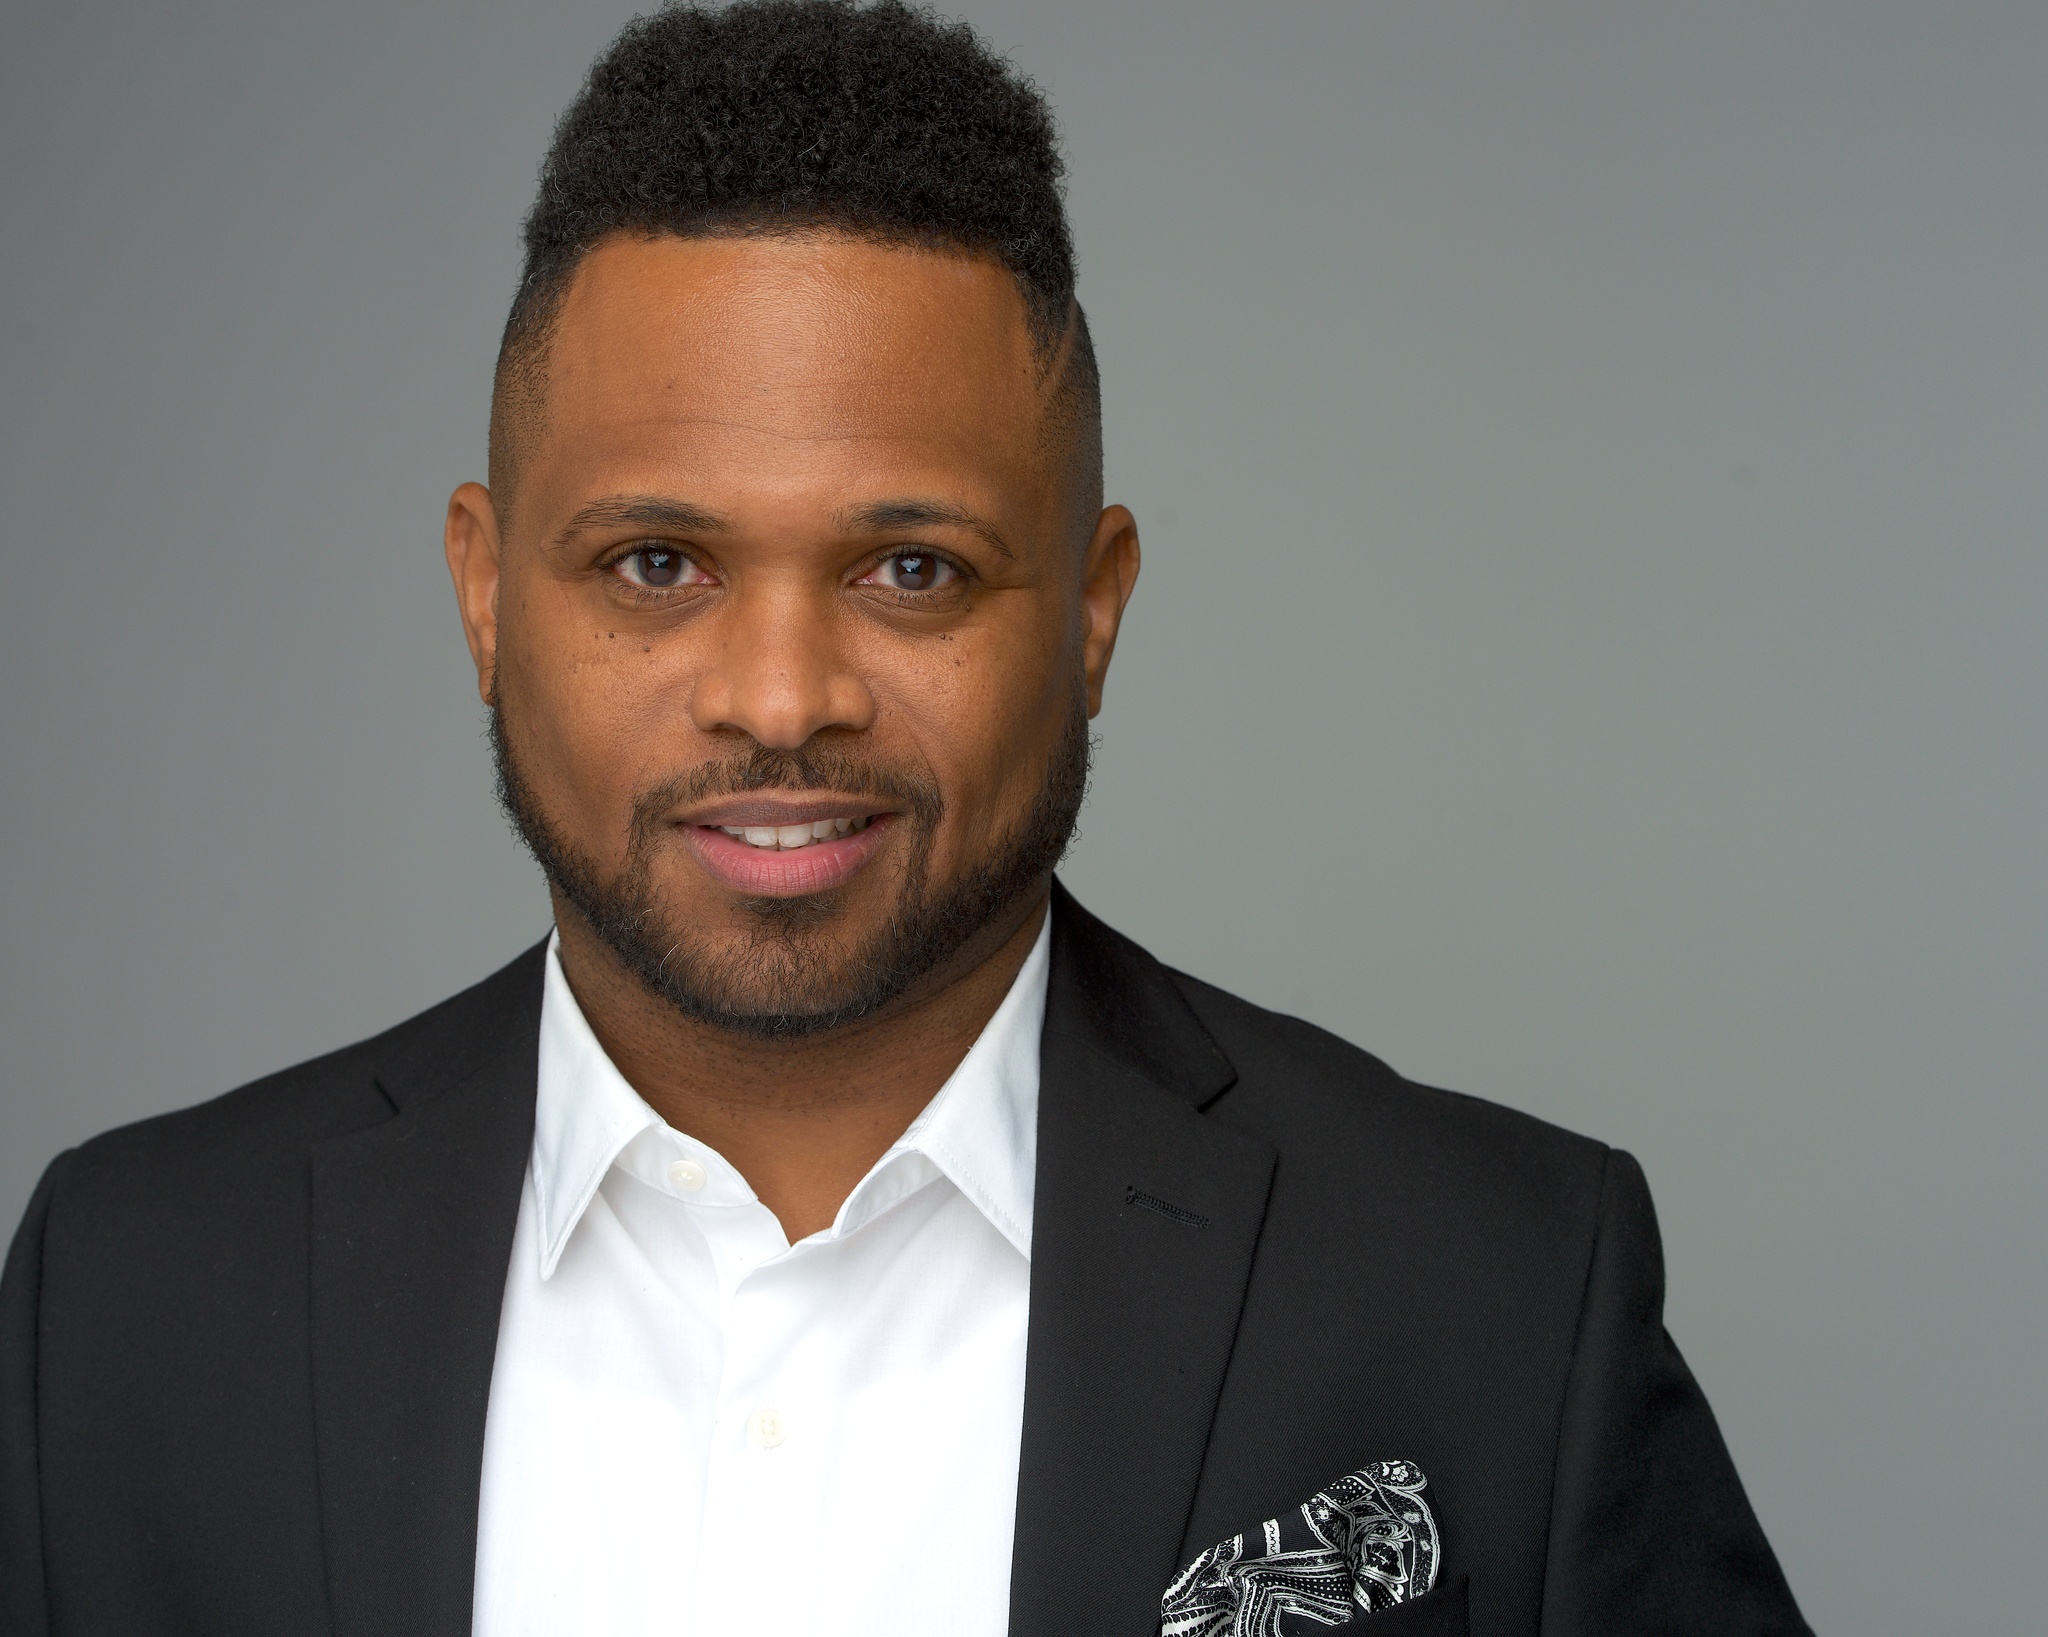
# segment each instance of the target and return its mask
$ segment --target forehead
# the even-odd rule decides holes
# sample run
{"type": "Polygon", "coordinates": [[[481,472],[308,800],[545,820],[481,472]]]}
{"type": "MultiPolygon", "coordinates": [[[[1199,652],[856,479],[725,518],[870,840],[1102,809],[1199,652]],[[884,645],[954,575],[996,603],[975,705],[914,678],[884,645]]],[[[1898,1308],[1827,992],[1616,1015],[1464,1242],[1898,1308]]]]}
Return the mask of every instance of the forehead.
{"type": "Polygon", "coordinates": [[[575,504],[592,489],[685,488],[799,495],[910,483],[982,489],[984,503],[1007,491],[1045,489],[1040,432],[1047,390],[1019,290],[1005,269],[988,260],[823,236],[620,239],[586,256],[558,314],[548,348],[546,404],[527,475],[540,500],[575,504]]]}

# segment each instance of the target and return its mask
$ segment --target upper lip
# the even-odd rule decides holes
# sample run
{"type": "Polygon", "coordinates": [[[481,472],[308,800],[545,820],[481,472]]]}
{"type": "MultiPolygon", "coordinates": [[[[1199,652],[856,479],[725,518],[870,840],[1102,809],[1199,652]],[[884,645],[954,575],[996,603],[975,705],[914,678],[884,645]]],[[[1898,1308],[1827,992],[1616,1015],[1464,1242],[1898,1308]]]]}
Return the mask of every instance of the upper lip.
{"type": "Polygon", "coordinates": [[[780,795],[761,793],[693,809],[678,821],[687,825],[726,828],[792,825],[826,820],[868,818],[889,810],[871,800],[823,793],[814,795],[793,792],[780,795]]]}

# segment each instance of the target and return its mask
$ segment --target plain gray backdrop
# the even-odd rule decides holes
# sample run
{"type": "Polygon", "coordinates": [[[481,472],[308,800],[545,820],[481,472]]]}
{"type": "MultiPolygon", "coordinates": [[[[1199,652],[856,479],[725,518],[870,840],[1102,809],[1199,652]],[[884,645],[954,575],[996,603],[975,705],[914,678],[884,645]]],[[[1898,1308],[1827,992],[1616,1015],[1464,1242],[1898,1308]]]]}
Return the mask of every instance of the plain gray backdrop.
{"type": "MultiPolygon", "coordinates": [[[[1797,1594],[1823,1632],[2040,1632],[2048,1126],[2042,1098],[2048,988],[2048,6],[2030,3],[1195,3],[1191,0],[975,0],[964,11],[1050,93],[1065,130],[1083,285],[1106,375],[1110,492],[1140,516],[1146,567],[1111,679],[1098,777],[1067,877],[1085,901],[1177,965],[1338,1030],[1415,1077],[1489,1096],[1632,1149],[1652,1178],[1669,1248],[1669,1322],[1704,1383],[1797,1594]]],[[[0,1211],[11,1222],[60,1147],[373,1032],[487,973],[545,929],[544,894],[492,804],[480,712],[438,548],[446,492],[483,471],[487,384],[535,169],[554,119],[629,3],[58,4],[10,0],[0,27],[0,836],[0,1211]]]]}

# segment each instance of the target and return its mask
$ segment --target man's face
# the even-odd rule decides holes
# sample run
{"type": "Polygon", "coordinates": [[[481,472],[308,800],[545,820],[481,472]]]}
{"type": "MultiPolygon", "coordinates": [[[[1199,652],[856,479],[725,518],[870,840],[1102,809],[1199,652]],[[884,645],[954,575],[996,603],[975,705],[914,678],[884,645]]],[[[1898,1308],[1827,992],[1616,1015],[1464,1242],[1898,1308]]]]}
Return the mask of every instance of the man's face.
{"type": "Polygon", "coordinates": [[[450,503],[449,552],[514,814],[549,873],[565,923],[575,917],[648,986],[696,1016],[765,1034],[801,1033],[861,1016],[986,954],[1027,916],[1071,826],[1085,769],[1086,734],[1137,566],[1136,530],[1121,507],[1077,521],[1070,450],[1047,417],[1058,379],[1032,345],[1020,292],[996,263],[820,237],[612,240],[586,257],[562,305],[548,352],[544,412],[526,438],[507,535],[485,491],[466,485],[450,503]]]}

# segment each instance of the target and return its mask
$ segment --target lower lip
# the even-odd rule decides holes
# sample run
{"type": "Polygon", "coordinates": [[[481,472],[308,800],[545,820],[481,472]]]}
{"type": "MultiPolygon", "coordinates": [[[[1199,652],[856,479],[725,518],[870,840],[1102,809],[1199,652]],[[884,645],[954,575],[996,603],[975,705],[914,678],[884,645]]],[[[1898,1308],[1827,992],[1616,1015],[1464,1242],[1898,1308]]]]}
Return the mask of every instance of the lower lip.
{"type": "Polygon", "coordinates": [[[894,816],[886,814],[874,817],[862,831],[788,850],[756,848],[711,826],[687,826],[687,834],[700,862],[715,879],[734,891],[754,896],[793,897],[825,891],[840,885],[857,873],[877,851],[894,816]]]}

